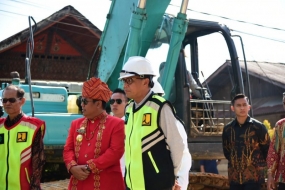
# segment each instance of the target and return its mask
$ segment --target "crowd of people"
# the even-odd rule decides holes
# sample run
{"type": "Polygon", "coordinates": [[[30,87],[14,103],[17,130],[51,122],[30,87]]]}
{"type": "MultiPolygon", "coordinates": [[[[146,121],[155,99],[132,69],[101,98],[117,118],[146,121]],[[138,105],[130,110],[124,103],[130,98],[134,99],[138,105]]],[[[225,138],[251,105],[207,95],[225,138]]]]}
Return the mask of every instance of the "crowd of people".
{"type": "MultiPolygon", "coordinates": [[[[121,71],[119,79],[123,82],[124,89],[116,89],[112,92],[107,85],[98,78],[93,77],[83,83],[82,96],[79,103],[83,117],[72,121],[63,151],[63,157],[67,170],[72,175],[67,189],[124,190],[187,190],[192,159],[188,148],[187,137],[183,123],[177,116],[175,110],[170,102],[163,98],[163,90],[157,81],[153,80],[155,74],[149,61],[145,57],[135,56],[128,59],[121,71]],[[112,115],[106,112],[106,103],[110,103],[112,115]]],[[[285,119],[278,121],[275,128],[275,132],[271,141],[264,125],[248,115],[250,107],[247,97],[241,93],[232,98],[231,109],[237,117],[224,127],[222,135],[222,144],[224,155],[228,162],[228,176],[231,190],[259,190],[267,177],[267,189],[285,189],[285,146],[284,137],[285,119]]],[[[2,189],[40,189],[40,182],[42,170],[45,162],[43,138],[45,134],[45,122],[39,119],[25,115],[20,108],[25,104],[24,90],[14,85],[9,85],[3,91],[2,98],[3,108],[7,114],[7,118],[0,118],[0,162],[2,166],[0,173],[0,184],[2,189]]],[[[217,159],[208,161],[201,161],[201,172],[207,172],[217,173],[217,159]]],[[[282,101],[285,109],[285,94],[282,101]]]]}

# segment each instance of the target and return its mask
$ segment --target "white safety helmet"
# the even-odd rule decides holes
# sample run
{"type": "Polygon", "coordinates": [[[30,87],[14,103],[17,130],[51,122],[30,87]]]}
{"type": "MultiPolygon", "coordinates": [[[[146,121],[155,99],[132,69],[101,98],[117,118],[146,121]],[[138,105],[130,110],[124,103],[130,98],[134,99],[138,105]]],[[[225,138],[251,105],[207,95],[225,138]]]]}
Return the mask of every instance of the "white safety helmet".
{"type": "Polygon", "coordinates": [[[152,76],[156,76],[149,60],[144,57],[138,56],[132,56],[134,57],[129,57],[128,61],[125,64],[122,69],[120,73],[120,77],[117,79],[121,80],[121,79],[137,75],[143,78],[144,78],[144,75],[152,76]]]}
{"type": "Polygon", "coordinates": [[[154,81],[154,85],[152,89],[152,91],[156,94],[160,94],[158,95],[164,96],[165,94],[165,93],[161,85],[158,81],[154,81]]]}

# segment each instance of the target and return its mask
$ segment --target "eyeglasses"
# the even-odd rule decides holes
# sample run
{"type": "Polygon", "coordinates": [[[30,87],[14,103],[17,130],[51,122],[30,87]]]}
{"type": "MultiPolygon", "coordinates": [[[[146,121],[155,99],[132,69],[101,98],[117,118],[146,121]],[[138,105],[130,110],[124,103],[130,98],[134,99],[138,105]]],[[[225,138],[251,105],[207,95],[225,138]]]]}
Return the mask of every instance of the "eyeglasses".
{"type": "Polygon", "coordinates": [[[87,105],[89,101],[90,102],[95,102],[99,100],[94,100],[96,99],[88,101],[87,99],[83,98],[81,98],[81,103],[84,103],[82,104],[87,105]]]}
{"type": "Polygon", "coordinates": [[[7,103],[9,101],[11,103],[15,103],[17,99],[18,100],[23,99],[21,98],[4,98],[0,101],[2,101],[2,103],[7,103]]]}
{"type": "Polygon", "coordinates": [[[122,99],[112,99],[111,98],[110,103],[112,106],[116,101],[117,104],[121,104],[122,103],[122,99]]]}
{"type": "Polygon", "coordinates": [[[131,85],[134,81],[134,79],[146,79],[144,78],[134,77],[130,77],[128,78],[123,78],[122,81],[125,85],[126,84],[131,85]]]}

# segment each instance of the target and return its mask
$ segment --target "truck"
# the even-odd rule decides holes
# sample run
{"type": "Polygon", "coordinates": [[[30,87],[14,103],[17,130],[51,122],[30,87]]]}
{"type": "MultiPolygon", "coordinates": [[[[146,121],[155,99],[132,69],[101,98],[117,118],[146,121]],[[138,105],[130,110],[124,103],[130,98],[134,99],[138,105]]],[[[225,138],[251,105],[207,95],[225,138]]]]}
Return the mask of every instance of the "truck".
{"type": "MultiPolygon", "coordinates": [[[[223,159],[221,136],[224,125],[235,117],[230,113],[230,100],[212,100],[210,90],[200,81],[199,76],[200,71],[199,66],[199,42],[201,38],[212,35],[218,36],[219,42],[225,44],[225,51],[229,54],[231,62],[233,85],[231,92],[227,92],[231,97],[239,93],[244,93],[243,79],[235,45],[228,27],[215,22],[191,19],[187,19],[188,0],[182,0],[179,13],[175,16],[165,13],[171,0],[112,0],[103,32],[90,64],[95,64],[95,69],[93,75],[106,82],[111,90],[123,86],[118,80],[123,64],[132,56],[143,56],[149,58],[154,65],[157,73],[157,79],[161,84],[165,92],[165,96],[173,105],[178,115],[184,122],[186,132],[188,136],[188,144],[193,160],[206,159],[223,159]],[[192,76],[194,80],[195,86],[190,86],[192,76]],[[201,97],[195,96],[193,91],[198,91],[201,97]]],[[[12,82],[24,88],[26,92],[27,104],[22,108],[24,112],[45,120],[47,126],[44,141],[47,160],[51,167],[46,167],[45,172],[52,170],[56,171],[60,168],[64,167],[62,159],[62,153],[71,120],[82,116],[74,103],[81,93],[69,93],[65,87],[57,87],[42,85],[31,85],[30,79],[21,84],[16,77],[12,82]],[[69,113],[67,108],[73,105],[74,113],[69,113]],[[36,111],[33,107],[28,104],[35,105],[36,111]]],[[[190,173],[190,188],[204,187],[223,189],[228,189],[227,177],[209,174],[190,173]]],[[[29,65],[30,59],[25,61],[29,65]]],[[[91,74],[87,72],[87,79],[91,74]]]]}

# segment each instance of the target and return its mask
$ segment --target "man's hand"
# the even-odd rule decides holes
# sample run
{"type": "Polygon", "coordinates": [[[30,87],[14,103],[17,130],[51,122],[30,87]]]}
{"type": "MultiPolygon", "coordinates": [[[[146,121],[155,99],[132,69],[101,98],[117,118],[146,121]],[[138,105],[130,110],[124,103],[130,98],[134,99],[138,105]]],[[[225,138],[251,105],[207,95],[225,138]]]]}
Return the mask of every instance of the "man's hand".
{"type": "Polygon", "coordinates": [[[276,188],[276,186],[274,178],[273,179],[272,174],[268,174],[267,185],[267,190],[277,189],[276,188]]]}
{"type": "Polygon", "coordinates": [[[179,185],[177,180],[175,180],[175,183],[172,189],[173,190],[181,190],[181,186],[179,185]]]}
{"type": "Polygon", "coordinates": [[[79,180],[84,180],[89,176],[90,172],[90,171],[87,170],[85,165],[77,165],[72,167],[71,166],[70,171],[75,178],[79,180]]]}

